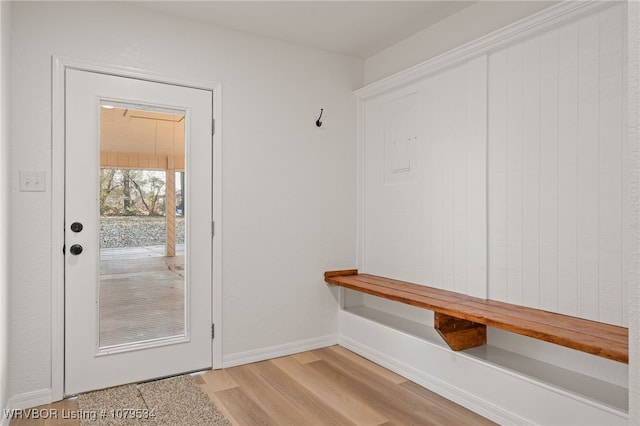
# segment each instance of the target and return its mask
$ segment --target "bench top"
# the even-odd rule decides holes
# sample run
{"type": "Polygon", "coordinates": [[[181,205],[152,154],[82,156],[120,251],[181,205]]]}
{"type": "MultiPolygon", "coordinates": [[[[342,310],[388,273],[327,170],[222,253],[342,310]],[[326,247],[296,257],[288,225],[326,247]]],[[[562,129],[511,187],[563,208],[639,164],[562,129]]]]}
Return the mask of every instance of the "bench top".
{"type": "Polygon", "coordinates": [[[449,291],[367,274],[358,274],[356,269],[355,270],[329,271],[325,273],[325,282],[376,296],[400,302],[439,313],[542,340],[623,363],[628,363],[628,329],[622,327],[502,302],[478,298],[449,291]]]}

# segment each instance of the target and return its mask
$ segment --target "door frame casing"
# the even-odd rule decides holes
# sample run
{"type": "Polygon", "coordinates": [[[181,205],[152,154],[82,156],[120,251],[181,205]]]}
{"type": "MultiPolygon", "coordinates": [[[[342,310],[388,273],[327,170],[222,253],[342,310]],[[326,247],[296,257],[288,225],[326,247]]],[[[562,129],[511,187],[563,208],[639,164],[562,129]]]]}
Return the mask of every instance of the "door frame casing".
{"type": "Polygon", "coordinates": [[[64,334],[64,302],[65,298],[64,261],[63,247],[65,242],[64,234],[65,204],[65,70],[70,69],[91,72],[211,91],[213,100],[212,110],[215,123],[215,130],[212,136],[212,192],[212,217],[215,224],[215,236],[212,243],[212,321],[216,324],[215,337],[212,341],[212,365],[214,369],[222,368],[222,221],[222,162],[221,83],[201,80],[174,78],[144,70],[107,64],[61,56],[52,55],[52,135],[51,194],[52,240],[51,301],[51,395],[53,401],[62,400],[64,396],[64,353],[65,349],[64,334]]]}

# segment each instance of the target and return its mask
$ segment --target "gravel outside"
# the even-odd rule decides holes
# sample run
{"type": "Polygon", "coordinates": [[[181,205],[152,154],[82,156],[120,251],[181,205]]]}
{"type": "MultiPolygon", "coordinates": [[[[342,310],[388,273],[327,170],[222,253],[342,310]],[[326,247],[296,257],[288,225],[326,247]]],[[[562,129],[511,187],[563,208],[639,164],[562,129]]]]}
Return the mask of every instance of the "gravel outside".
{"type": "MultiPolygon", "coordinates": [[[[102,216],[100,219],[100,226],[101,248],[138,247],[161,245],[165,245],[165,218],[162,216],[158,217],[140,216],[102,216]]],[[[184,243],[184,217],[176,217],[176,241],[178,245],[184,243]]]]}

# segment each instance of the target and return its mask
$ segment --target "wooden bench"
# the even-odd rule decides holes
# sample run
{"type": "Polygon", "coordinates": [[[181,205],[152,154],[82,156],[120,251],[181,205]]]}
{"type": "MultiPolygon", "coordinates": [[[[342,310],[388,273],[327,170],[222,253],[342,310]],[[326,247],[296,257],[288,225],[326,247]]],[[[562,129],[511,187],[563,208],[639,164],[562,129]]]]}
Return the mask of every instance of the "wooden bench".
{"type": "Polygon", "coordinates": [[[331,271],[325,272],[325,281],[331,284],[433,311],[434,315],[434,327],[452,349],[458,351],[486,344],[486,325],[549,342],[616,361],[628,364],[628,329],[626,328],[502,302],[473,297],[453,292],[367,274],[360,274],[355,270],[331,271]]]}

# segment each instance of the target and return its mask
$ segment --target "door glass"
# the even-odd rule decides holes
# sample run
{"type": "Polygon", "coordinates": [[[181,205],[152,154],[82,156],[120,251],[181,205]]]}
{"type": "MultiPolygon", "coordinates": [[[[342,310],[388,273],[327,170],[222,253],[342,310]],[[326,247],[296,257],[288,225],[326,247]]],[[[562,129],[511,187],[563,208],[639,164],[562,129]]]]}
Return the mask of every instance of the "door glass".
{"type": "Polygon", "coordinates": [[[185,180],[185,113],[130,108],[103,101],[100,107],[100,233],[99,320],[99,349],[113,349],[186,336],[185,317],[185,180]]]}

